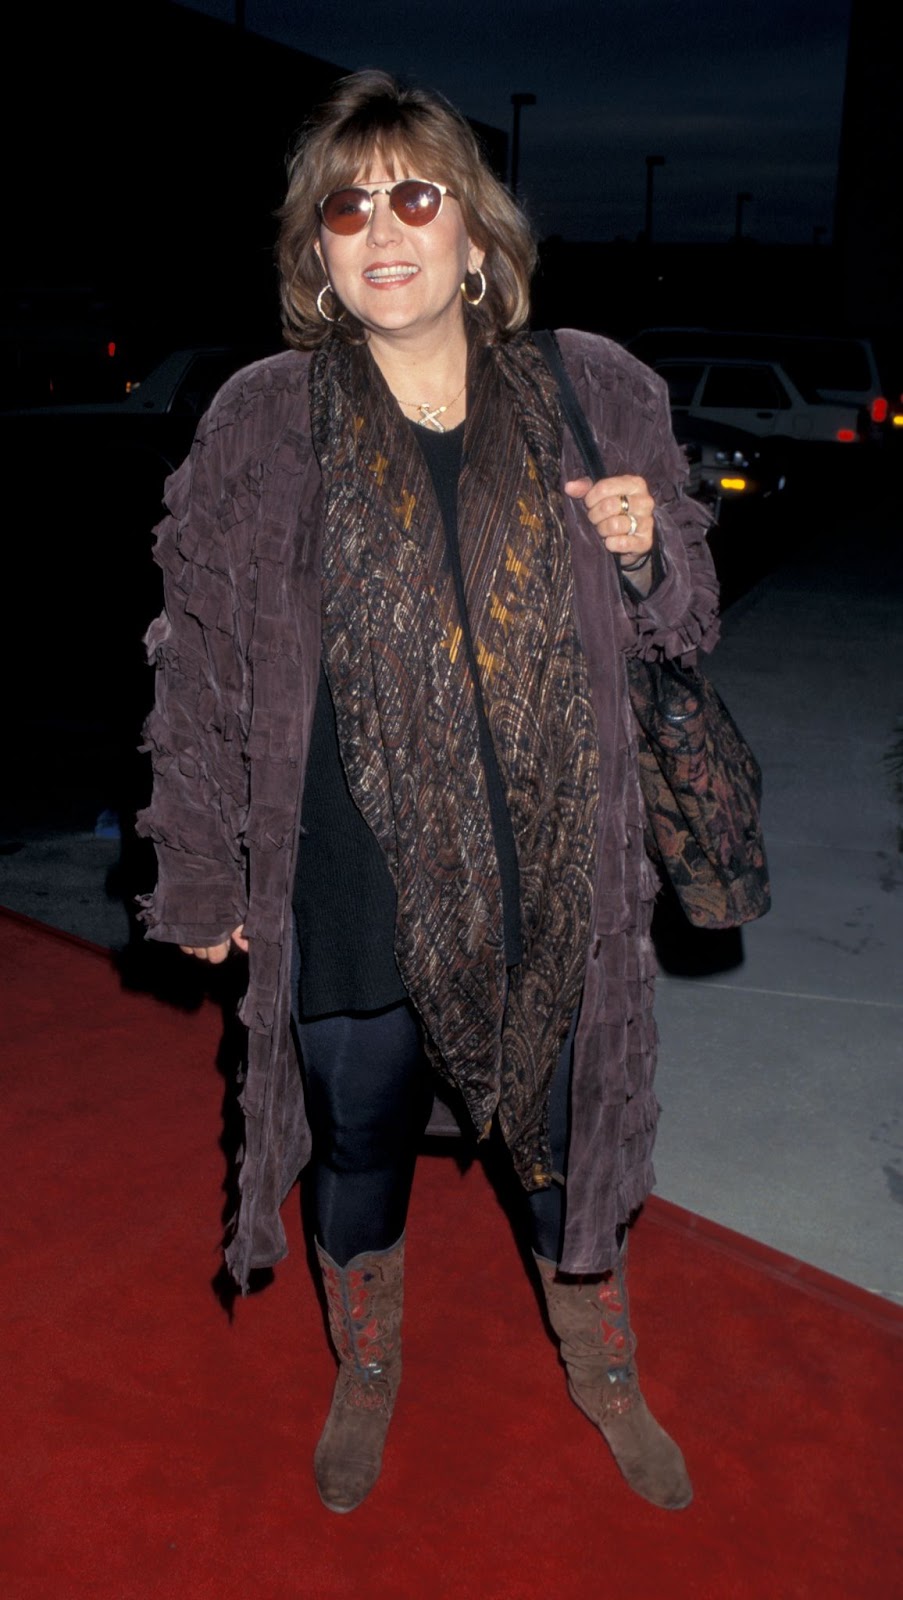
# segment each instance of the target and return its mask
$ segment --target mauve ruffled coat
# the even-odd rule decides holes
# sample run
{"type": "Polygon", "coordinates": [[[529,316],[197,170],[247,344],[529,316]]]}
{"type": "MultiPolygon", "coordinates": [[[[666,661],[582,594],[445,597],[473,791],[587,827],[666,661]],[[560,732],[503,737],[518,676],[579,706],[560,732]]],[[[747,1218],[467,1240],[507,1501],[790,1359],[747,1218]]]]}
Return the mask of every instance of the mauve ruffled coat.
{"type": "MultiPolygon", "coordinates": [[[[156,772],[152,803],[139,819],[139,831],[155,841],[159,883],[144,905],[149,938],[195,946],[220,943],[242,922],[250,944],[248,987],[239,1012],[248,1032],[239,1208],[226,1253],[231,1272],[246,1287],[250,1269],[274,1265],[287,1251],[279,1207],[311,1153],[302,1086],[290,1031],[291,904],[303,783],[320,663],[321,479],[311,443],[307,356],[289,351],[239,372],[222,388],[200,426],[190,456],[165,487],[168,516],[159,527],[155,554],[164,574],[165,609],[146,637],[157,670],[156,704],[144,730],[156,772]]],[[[705,536],[709,515],[685,493],[687,466],[672,434],[663,382],[616,344],[595,336],[564,329],[559,335],[562,353],[611,475],[627,471],[645,477],[655,498],[664,574],[647,600],[625,599],[614,563],[576,502],[566,500],[578,624],[587,658],[601,751],[597,870],[584,991],[574,1055],[563,1270],[600,1273],[614,1265],[616,1227],[642,1203],[654,1181],[651,1156],[658,1110],[653,1088],[657,1036],[652,1015],[654,960],[649,933],[656,878],[644,852],[634,729],[624,663],[626,654],[683,656],[711,648],[717,636],[717,588],[705,536]]],[[[584,474],[569,434],[563,452],[562,480],[584,474]]]]}

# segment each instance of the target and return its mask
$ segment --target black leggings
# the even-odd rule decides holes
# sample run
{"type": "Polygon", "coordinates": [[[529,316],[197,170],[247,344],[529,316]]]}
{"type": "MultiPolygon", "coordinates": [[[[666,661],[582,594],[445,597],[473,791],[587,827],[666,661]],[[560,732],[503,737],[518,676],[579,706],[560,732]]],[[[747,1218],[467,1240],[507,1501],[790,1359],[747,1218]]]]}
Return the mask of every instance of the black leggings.
{"type": "MultiPolygon", "coordinates": [[[[296,1022],[314,1152],[308,1174],[313,1193],[316,1233],[320,1244],[340,1267],[360,1253],[390,1248],[404,1231],[417,1151],[432,1107],[432,1077],[423,1053],[420,1026],[412,1005],[402,1002],[377,1012],[334,1015],[296,1022]]],[[[536,1253],[549,1259],[558,1258],[563,1220],[563,1191],[560,1182],[528,1196],[531,1242],[536,1253]]],[[[550,1109],[550,1132],[554,1172],[565,1174],[569,1088],[575,1017],[553,1079],[550,1109]]]]}

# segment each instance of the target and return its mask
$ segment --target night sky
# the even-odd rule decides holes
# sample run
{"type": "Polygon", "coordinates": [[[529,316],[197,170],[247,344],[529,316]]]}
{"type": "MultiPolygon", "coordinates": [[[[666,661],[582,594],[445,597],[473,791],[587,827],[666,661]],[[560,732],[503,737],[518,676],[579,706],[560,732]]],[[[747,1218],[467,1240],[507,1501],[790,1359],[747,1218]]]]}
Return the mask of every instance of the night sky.
{"type": "MultiPolygon", "coordinates": [[[[655,235],[658,240],[718,241],[732,234],[738,190],[754,196],[745,208],[745,231],[762,242],[807,243],[817,228],[831,236],[850,0],[554,0],[460,0],[412,5],[409,0],[347,0],[245,0],[247,28],[351,69],[377,65],[444,92],[465,114],[511,131],[511,92],[532,91],[539,102],[522,113],[520,191],[539,233],[577,239],[634,238],[644,225],[645,155],[664,154],[667,165],[655,173],[655,235]]],[[[234,17],[233,0],[193,0],[193,8],[224,20],[234,17]]]]}

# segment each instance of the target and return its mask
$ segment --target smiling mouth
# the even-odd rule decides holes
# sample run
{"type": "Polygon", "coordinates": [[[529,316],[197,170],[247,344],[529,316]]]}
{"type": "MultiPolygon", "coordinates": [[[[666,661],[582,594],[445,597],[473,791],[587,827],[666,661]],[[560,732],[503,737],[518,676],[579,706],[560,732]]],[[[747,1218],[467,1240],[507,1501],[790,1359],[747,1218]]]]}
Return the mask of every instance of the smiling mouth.
{"type": "Polygon", "coordinates": [[[400,264],[367,269],[363,275],[365,280],[375,285],[390,285],[406,281],[417,275],[420,269],[412,264],[400,264]]]}

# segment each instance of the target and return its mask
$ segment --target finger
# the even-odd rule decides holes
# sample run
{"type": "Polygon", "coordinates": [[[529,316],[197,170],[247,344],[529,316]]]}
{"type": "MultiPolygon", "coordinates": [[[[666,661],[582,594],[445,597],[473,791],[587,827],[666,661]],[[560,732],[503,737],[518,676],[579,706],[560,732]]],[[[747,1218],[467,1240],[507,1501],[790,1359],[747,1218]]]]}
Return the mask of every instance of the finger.
{"type": "Polygon", "coordinates": [[[593,486],[592,480],[589,476],[565,482],[564,486],[564,490],[568,497],[580,499],[584,498],[593,486]]]}
{"type": "Polygon", "coordinates": [[[248,953],[249,945],[249,940],[244,936],[243,925],[232,932],[231,941],[236,948],[243,953],[248,953]]]}
{"type": "Polygon", "coordinates": [[[654,519],[651,511],[646,513],[632,509],[627,514],[618,506],[606,500],[591,506],[588,499],[583,504],[588,518],[603,537],[610,538],[617,537],[644,540],[651,538],[654,525],[654,519]]]}
{"type": "Polygon", "coordinates": [[[636,475],[623,474],[613,476],[600,479],[596,481],[596,487],[600,489],[609,497],[618,500],[621,494],[625,494],[631,499],[637,495],[647,495],[649,491],[646,480],[636,475]]]}
{"type": "Polygon", "coordinates": [[[631,559],[638,559],[653,547],[650,542],[643,542],[636,538],[626,538],[622,536],[613,536],[604,540],[607,550],[611,553],[631,559]]]}
{"type": "Polygon", "coordinates": [[[610,495],[606,484],[600,482],[593,485],[583,501],[587,511],[597,511],[604,520],[618,518],[628,522],[631,514],[639,520],[650,517],[655,510],[655,503],[648,491],[640,492],[629,496],[619,494],[615,496],[610,495]]]}
{"type": "Polygon", "coordinates": [[[653,508],[654,500],[644,479],[624,475],[617,477],[596,480],[586,496],[587,504],[604,504],[608,509],[608,514],[613,515],[622,510],[625,502],[636,515],[644,514],[653,508]]]}

